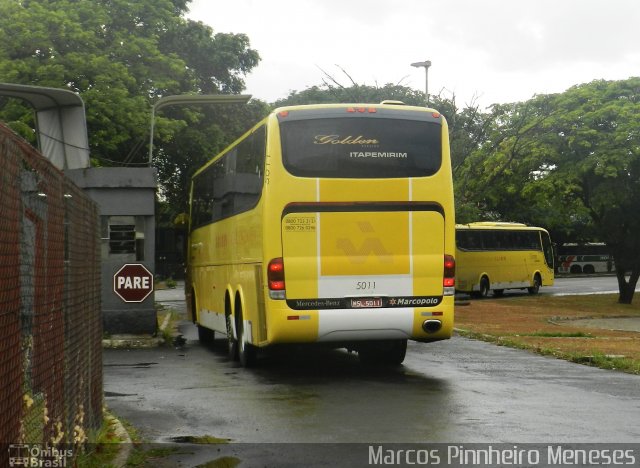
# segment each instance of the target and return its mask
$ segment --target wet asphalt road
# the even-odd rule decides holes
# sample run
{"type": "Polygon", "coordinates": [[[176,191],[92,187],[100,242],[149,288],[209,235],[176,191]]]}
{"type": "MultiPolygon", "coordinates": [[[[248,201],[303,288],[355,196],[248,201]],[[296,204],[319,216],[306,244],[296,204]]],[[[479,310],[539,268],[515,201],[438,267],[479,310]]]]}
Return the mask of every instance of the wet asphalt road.
{"type": "MultiPolygon", "coordinates": [[[[283,466],[282,451],[262,443],[334,443],[338,442],[391,443],[547,443],[637,442],[640,438],[640,377],[592,368],[457,337],[449,341],[431,344],[410,343],[405,365],[397,369],[363,369],[356,356],[340,351],[293,350],[262,358],[258,369],[245,370],[226,360],[224,340],[210,348],[200,346],[190,323],[181,328],[188,340],[183,349],[160,348],[141,350],[104,350],[106,402],[111,411],[135,425],[145,440],[169,444],[178,437],[207,435],[231,441],[225,446],[181,445],[182,453],[169,458],[166,466],[195,466],[225,454],[256,462],[245,466],[283,466]]],[[[305,446],[295,446],[305,465],[320,459],[305,446]]],[[[345,454],[364,457],[363,446],[345,454]]],[[[336,463],[332,466],[362,466],[367,463],[336,463]]]]}
{"type": "MultiPolygon", "coordinates": [[[[212,350],[190,339],[183,349],[105,350],[105,393],[109,408],[135,425],[147,440],[165,442],[176,436],[209,435],[238,442],[550,442],[634,442],[640,440],[640,377],[582,366],[554,359],[457,337],[449,341],[431,344],[411,343],[404,365],[397,369],[368,369],[361,366],[356,356],[340,351],[293,350],[262,358],[258,369],[243,369],[226,359],[224,342],[220,341],[212,350]]],[[[190,325],[185,325],[186,337],[195,338],[190,325]]]]}
{"type": "MultiPolygon", "coordinates": [[[[285,466],[285,460],[297,460],[289,466],[300,466],[300,460],[324,466],[312,452],[314,447],[322,447],[325,454],[338,457],[335,446],[288,446],[286,458],[280,447],[264,443],[459,443],[556,443],[637,442],[640,438],[640,377],[611,371],[601,370],[458,337],[447,341],[429,344],[410,343],[404,365],[395,369],[374,369],[362,367],[356,355],[340,350],[319,350],[288,348],[263,356],[257,369],[243,369],[226,358],[225,340],[217,340],[213,347],[200,346],[193,325],[184,321],[179,329],[187,340],[183,348],[164,347],[140,350],[104,349],[104,381],[106,402],[110,410],[133,424],[147,441],[170,444],[177,437],[206,435],[231,441],[224,446],[179,445],[187,450],[166,459],[167,466],[193,466],[223,455],[235,455],[246,462],[242,466],[285,466]]],[[[354,466],[348,456],[365,456],[362,447],[341,445],[338,466],[354,466]]],[[[169,304],[180,310],[184,303],[177,301],[169,304]]]]}

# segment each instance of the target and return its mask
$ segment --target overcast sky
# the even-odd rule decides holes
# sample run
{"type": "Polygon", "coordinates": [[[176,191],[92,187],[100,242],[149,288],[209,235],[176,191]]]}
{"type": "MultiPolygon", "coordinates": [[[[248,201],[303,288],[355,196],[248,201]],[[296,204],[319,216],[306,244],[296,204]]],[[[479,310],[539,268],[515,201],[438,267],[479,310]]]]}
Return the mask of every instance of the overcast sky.
{"type": "Polygon", "coordinates": [[[598,79],[616,80],[640,75],[640,0],[269,0],[192,0],[189,18],[209,24],[215,32],[248,34],[252,48],[259,52],[262,61],[246,79],[247,93],[268,102],[285,97],[293,90],[301,91],[311,86],[321,84],[325,71],[347,86],[351,83],[338,67],[343,68],[359,84],[373,85],[400,84],[425,91],[425,69],[410,67],[411,62],[430,60],[429,93],[451,98],[454,94],[459,107],[475,101],[485,108],[491,104],[526,100],[537,94],[561,92],[574,85],[598,79]]]}

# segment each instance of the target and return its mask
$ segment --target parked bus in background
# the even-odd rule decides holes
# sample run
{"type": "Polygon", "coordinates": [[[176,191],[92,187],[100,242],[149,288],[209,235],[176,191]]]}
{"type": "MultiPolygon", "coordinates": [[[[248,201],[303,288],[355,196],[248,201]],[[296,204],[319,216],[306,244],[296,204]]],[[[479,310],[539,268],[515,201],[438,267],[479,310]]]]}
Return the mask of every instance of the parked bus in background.
{"type": "Polygon", "coordinates": [[[280,343],[325,343],[358,351],[361,361],[397,364],[403,362],[408,339],[427,342],[450,338],[453,329],[455,265],[454,206],[447,123],[443,116],[434,110],[384,102],[377,105],[316,105],[279,108],[193,175],[191,193],[188,274],[186,288],[190,313],[202,340],[212,339],[215,332],[227,336],[230,356],[249,366],[255,359],[257,349],[280,343]]]}
{"type": "Polygon", "coordinates": [[[476,296],[485,297],[492,291],[495,297],[502,295],[505,289],[526,289],[532,294],[538,293],[539,287],[553,285],[554,279],[553,250],[549,234],[546,230],[517,223],[477,222],[456,226],[456,287],[458,291],[469,293],[476,296]]]}
{"type": "Polygon", "coordinates": [[[608,249],[605,243],[585,243],[581,244],[575,243],[565,243],[558,247],[558,273],[567,274],[578,274],[611,273],[614,269],[614,265],[613,258],[608,249]]]}

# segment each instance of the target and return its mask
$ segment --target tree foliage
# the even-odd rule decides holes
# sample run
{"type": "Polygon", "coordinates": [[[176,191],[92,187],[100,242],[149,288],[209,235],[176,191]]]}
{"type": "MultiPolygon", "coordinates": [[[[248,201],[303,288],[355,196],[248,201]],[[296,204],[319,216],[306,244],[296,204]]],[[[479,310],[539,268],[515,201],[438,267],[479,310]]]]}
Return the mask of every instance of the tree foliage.
{"type": "MultiPolygon", "coordinates": [[[[145,163],[151,105],[160,96],[190,93],[238,93],[244,89],[243,75],[250,71],[260,61],[257,52],[249,48],[249,40],[245,34],[215,34],[209,26],[183,18],[190,0],[148,0],[133,2],[126,0],[1,0],[0,5],[0,81],[63,88],[79,93],[85,102],[91,157],[100,165],[145,163]]],[[[17,126],[28,119],[27,113],[11,104],[1,117],[17,126]]],[[[172,138],[172,131],[182,126],[161,119],[159,123],[160,133],[157,143],[172,138]]]]}
{"type": "Polygon", "coordinates": [[[170,225],[175,215],[188,210],[190,179],[196,170],[242,135],[269,113],[269,107],[263,101],[253,100],[246,104],[231,104],[212,106],[198,106],[187,109],[169,108],[163,112],[168,122],[177,123],[182,126],[173,132],[171,139],[158,146],[154,154],[154,166],[158,169],[159,179],[163,181],[161,199],[165,205],[164,216],[158,219],[159,223],[170,225]]]}
{"type": "Polygon", "coordinates": [[[286,98],[276,101],[273,105],[277,107],[292,105],[332,103],[379,103],[385,100],[392,100],[401,101],[409,105],[423,105],[423,96],[420,92],[404,86],[388,84],[381,87],[355,84],[347,87],[342,85],[332,85],[325,82],[325,84],[313,86],[302,91],[292,91],[286,98]]]}
{"type": "Polygon", "coordinates": [[[623,81],[598,81],[573,87],[561,94],[537,96],[527,102],[494,106],[489,117],[491,128],[484,143],[466,159],[456,181],[458,195],[483,207],[484,213],[505,220],[522,221],[549,227],[556,241],[569,237],[574,239],[595,237],[607,243],[614,257],[620,292],[619,302],[631,303],[640,272],[640,129],[637,122],[640,111],[640,78],[631,78],[623,81]]]}

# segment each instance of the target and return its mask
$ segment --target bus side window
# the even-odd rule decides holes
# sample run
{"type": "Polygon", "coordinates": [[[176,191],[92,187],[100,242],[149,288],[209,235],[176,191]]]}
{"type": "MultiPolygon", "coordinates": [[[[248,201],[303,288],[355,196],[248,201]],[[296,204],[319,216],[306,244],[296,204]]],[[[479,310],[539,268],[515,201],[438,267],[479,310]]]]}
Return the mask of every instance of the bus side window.
{"type": "Polygon", "coordinates": [[[458,248],[464,250],[468,250],[469,246],[468,237],[467,232],[461,231],[456,231],[456,244],[458,248]]]}
{"type": "Polygon", "coordinates": [[[482,244],[481,233],[474,231],[460,230],[456,232],[456,240],[458,248],[462,250],[470,250],[468,251],[482,250],[482,244]]]}
{"type": "Polygon", "coordinates": [[[499,242],[496,231],[481,231],[482,237],[482,244],[485,250],[495,250],[499,249],[499,242]]]}

